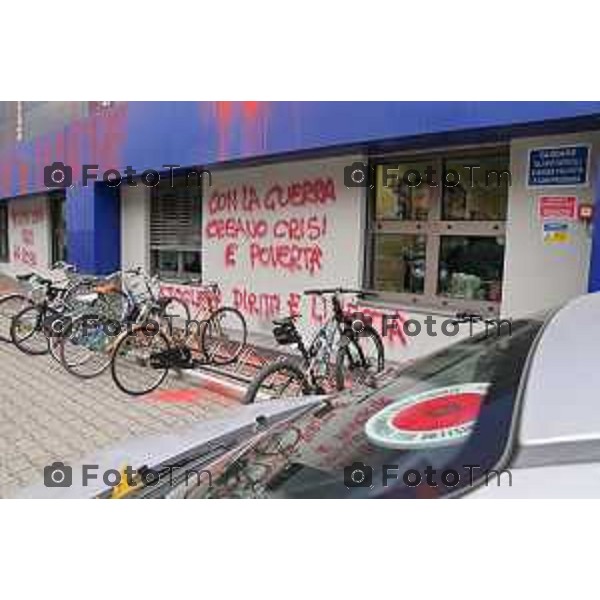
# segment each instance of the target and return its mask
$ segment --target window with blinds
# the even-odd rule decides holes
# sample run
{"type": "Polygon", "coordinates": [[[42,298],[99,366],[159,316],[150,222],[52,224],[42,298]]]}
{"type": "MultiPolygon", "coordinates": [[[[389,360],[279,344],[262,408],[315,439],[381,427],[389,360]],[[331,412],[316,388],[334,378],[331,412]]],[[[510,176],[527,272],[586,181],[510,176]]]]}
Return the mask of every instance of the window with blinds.
{"type": "Polygon", "coordinates": [[[152,189],[151,206],[150,231],[151,264],[153,273],[159,274],[163,279],[183,279],[191,277],[198,278],[201,274],[201,250],[202,236],[201,189],[191,177],[188,184],[186,178],[174,179],[172,186],[169,178],[164,178],[159,185],[152,189]]]}

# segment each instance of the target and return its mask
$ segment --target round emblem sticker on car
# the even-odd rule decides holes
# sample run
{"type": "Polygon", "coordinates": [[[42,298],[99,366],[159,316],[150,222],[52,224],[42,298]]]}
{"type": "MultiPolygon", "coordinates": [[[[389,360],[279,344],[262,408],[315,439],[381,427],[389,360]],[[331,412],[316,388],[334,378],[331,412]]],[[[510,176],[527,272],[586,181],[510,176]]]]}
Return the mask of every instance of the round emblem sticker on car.
{"type": "Polygon", "coordinates": [[[448,446],[464,441],[471,433],[483,400],[489,387],[490,383],[473,383],[435,389],[416,395],[408,396],[392,403],[369,419],[365,425],[365,432],[369,440],[376,445],[387,448],[398,449],[418,449],[448,446]]]}

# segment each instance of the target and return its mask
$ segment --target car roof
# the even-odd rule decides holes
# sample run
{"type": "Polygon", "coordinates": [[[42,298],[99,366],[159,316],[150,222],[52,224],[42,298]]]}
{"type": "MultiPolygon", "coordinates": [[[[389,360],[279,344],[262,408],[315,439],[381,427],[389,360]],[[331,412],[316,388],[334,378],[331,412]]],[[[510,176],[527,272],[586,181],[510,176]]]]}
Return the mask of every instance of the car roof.
{"type": "Polygon", "coordinates": [[[542,332],[531,361],[524,389],[524,402],[519,431],[519,444],[526,446],[558,445],[586,440],[600,439],[600,293],[583,295],[572,300],[550,317],[542,332]]]}

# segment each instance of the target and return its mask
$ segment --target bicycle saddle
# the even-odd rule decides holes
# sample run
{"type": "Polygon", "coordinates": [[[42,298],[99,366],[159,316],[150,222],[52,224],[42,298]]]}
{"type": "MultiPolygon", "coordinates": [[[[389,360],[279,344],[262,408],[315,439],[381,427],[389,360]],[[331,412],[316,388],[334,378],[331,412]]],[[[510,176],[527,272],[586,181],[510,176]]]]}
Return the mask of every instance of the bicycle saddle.
{"type": "Polygon", "coordinates": [[[16,279],[19,281],[27,281],[32,278],[35,274],[33,273],[28,273],[26,274],[18,274],[16,275],[16,279]]]}

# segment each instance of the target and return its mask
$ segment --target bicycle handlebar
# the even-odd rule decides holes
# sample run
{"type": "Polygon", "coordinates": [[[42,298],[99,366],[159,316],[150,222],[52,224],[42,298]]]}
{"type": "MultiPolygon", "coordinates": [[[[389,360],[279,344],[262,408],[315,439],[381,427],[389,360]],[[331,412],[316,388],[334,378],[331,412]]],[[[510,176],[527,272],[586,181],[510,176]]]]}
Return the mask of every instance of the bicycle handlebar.
{"type": "Polygon", "coordinates": [[[76,265],[68,263],[64,261],[58,261],[54,263],[53,263],[51,267],[51,270],[62,270],[66,272],[76,273],[77,269],[76,265]]]}

